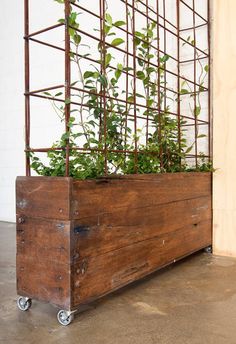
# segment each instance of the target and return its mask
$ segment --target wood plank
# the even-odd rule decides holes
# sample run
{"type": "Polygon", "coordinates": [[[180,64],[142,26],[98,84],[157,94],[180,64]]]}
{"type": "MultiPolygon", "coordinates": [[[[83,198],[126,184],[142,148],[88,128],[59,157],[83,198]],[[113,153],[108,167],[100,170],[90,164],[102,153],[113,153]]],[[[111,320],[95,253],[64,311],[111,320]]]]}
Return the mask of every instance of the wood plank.
{"type": "Polygon", "coordinates": [[[197,198],[211,195],[211,173],[169,173],[165,174],[148,175],[132,176],[125,176],[118,178],[103,178],[99,180],[89,180],[81,181],[73,180],[72,207],[72,215],[74,219],[79,219],[107,212],[110,212],[116,208],[144,208],[156,205],[182,200],[197,198]]]}
{"type": "Polygon", "coordinates": [[[56,219],[70,219],[70,199],[72,178],[48,177],[17,177],[16,184],[16,213],[20,215],[22,214],[29,217],[38,217],[56,219]]]}
{"type": "Polygon", "coordinates": [[[20,295],[25,296],[42,301],[48,302],[58,306],[64,309],[70,309],[71,298],[70,267],[55,261],[53,265],[49,260],[48,262],[39,260],[25,255],[19,255],[17,258],[17,293],[20,295]]]}
{"type": "Polygon", "coordinates": [[[80,304],[89,302],[140,278],[177,259],[185,255],[198,250],[211,244],[211,221],[207,220],[196,226],[193,225],[187,226],[178,231],[169,234],[165,234],[161,237],[149,239],[138,243],[115,250],[103,255],[82,260],[73,266],[72,274],[73,278],[72,287],[72,308],[76,308],[80,304]]]}
{"type": "Polygon", "coordinates": [[[19,219],[22,217],[17,216],[17,260],[20,255],[30,257],[34,259],[40,261],[50,261],[53,265],[55,261],[64,264],[69,264],[71,259],[71,248],[70,244],[71,230],[71,225],[70,221],[58,221],[46,219],[34,218],[24,218],[24,223],[19,223],[19,219]]]}
{"type": "Polygon", "coordinates": [[[72,243],[73,249],[72,249],[74,257],[78,256],[82,257],[95,256],[144,240],[159,236],[164,234],[173,232],[185,226],[193,224],[198,224],[203,221],[211,219],[211,196],[199,198],[143,208],[132,209],[126,208],[116,208],[112,212],[99,215],[74,221],[74,228],[77,228],[77,234],[73,233],[72,243]]]}

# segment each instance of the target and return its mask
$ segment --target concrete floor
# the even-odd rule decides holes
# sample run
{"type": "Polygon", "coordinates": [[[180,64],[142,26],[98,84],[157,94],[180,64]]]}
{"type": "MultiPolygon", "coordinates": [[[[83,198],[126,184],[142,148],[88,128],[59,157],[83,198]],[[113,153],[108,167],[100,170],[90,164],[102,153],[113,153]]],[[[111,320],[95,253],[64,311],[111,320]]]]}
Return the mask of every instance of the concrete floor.
{"type": "Polygon", "coordinates": [[[84,344],[186,344],[236,344],[236,259],[222,258],[200,253],[172,266],[154,274],[150,277],[123,289],[81,310],[71,325],[67,327],[63,327],[58,324],[56,318],[57,310],[49,305],[34,301],[31,309],[25,313],[18,310],[16,306],[15,275],[15,224],[0,223],[0,331],[0,343],[15,344],[23,343],[32,344],[73,343],[84,344]]]}

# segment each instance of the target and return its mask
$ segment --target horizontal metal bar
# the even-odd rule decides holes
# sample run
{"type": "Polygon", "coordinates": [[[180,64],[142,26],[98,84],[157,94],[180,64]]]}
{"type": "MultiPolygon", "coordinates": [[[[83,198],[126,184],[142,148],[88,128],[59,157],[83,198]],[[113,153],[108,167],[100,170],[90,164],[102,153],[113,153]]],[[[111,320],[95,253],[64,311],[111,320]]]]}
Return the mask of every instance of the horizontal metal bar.
{"type": "Polygon", "coordinates": [[[184,63],[188,63],[196,61],[204,60],[210,58],[206,56],[203,57],[199,57],[195,59],[192,59],[181,61],[178,62],[182,64],[184,63]]]}
{"type": "Polygon", "coordinates": [[[56,24],[52,26],[47,27],[38,31],[32,33],[28,35],[25,35],[24,38],[30,38],[37,35],[41,34],[54,29],[65,25],[64,23],[59,23],[57,24],[56,24]]]}
{"type": "MultiPolygon", "coordinates": [[[[48,148],[33,148],[25,149],[25,152],[31,152],[46,153],[52,151],[65,151],[67,147],[50,147],[48,148]]],[[[104,153],[105,149],[79,147],[75,146],[76,147],[70,147],[70,151],[77,150],[75,151],[87,152],[84,154],[89,154],[89,152],[98,152],[104,153]]],[[[107,148],[106,151],[112,153],[129,154],[133,154],[136,153],[132,150],[116,150],[107,148]]],[[[145,151],[139,150],[138,149],[137,154],[151,155],[155,155],[160,156],[159,152],[155,151],[145,151]]],[[[210,157],[207,155],[201,155],[188,154],[185,156],[189,158],[200,157],[210,157]]],[[[175,155],[179,155],[177,154],[172,154],[175,155]]]]}
{"type": "Polygon", "coordinates": [[[191,27],[185,28],[178,30],[181,32],[188,31],[201,28],[202,27],[209,25],[208,24],[208,22],[203,24],[197,25],[195,27],[191,27]]]}
{"type": "MultiPolygon", "coordinates": [[[[25,95],[42,98],[42,99],[46,99],[55,101],[65,103],[65,101],[61,99],[53,97],[47,96],[31,93],[26,93],[25,95]]],[[[89,105],[71,101],[70,105],[71,104],[74,105],[83,106],[89,108],[89,105]]],[[[136,104],[136,105],[145,108],[146,110],[150,110],[157,111],[158,113],[158,109],[145,107],[144,105],[136,104]]],[[[184,119],[194,120],[194,118],[192,117],[187,116],[183,115],[180,115],[181,118],[184,119]]],[[[121,112],[113,111],[116,113],[121,115],[128,116],[133,118],[133,115],[125,113],[126,114],[119,113],[121,112]]],[[[176,116],[178,116],[178,114],[173,112],[167,111],[169,112],[165,112],[165,114],[176,116]]],[[[198,122],[201,123],[209,123],[206,121],[198,119],[198,122]]],[[[137,118],[143,119],[147,119],[147,117],[142,117],[137,115],[137,118]]],[[[135,105],[132,103],[126,102],[129,104],[135,105]]],[[[161,113],[164,113],[164,111],[161,111],[161,113]]],[[[105,97],[108,99],[109,99],[109,97],[105,97]]]]}
{"type": "Polygon", "coordinates": [[[49,87],[36,90],[34,90],[29,92],[28,91],[26,95],[31,95],[35,93],[39,93],[48,91],[61,88],[64,88],[64,85],[56,85],[58,86],[53,86],[49,87]]]}

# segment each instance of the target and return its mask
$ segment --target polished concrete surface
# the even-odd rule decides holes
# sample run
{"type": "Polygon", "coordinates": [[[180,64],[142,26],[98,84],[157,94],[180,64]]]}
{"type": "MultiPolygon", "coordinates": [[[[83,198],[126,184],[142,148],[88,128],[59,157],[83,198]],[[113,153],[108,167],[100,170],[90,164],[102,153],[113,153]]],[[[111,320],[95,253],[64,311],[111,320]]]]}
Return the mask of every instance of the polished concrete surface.
{"type": "Polygon", "coordinates": [[[67,327],[60,326],[56,319],[57,310],[49,305],[34,301],[32,307],[28,312],[21,312],[16,308],[15,273],[15,225],[7,223],[0,222],[0,339],[0,343],[13,344],[17,343],[36,344],[69,343],[89,344],[236,344],[236,259],[214,257],[205,253],[200,253],[190,257],[143,280],[102,299],[81,310],[71,325],[67,327]]]}

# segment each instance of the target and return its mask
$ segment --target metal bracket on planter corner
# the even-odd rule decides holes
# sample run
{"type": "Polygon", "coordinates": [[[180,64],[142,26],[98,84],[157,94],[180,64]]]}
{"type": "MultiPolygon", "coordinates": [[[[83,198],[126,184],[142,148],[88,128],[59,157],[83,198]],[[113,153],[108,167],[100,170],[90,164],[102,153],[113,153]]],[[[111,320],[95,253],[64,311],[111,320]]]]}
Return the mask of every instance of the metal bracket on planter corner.
{"type": "Polygon", "coordinates": [[[84,226],[80,225],[82,226],[78,226],[74,228],[74,233],[76,234],[85,233],[89,231],[89,227],[88,226],[84,226]]]}

